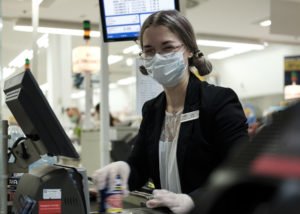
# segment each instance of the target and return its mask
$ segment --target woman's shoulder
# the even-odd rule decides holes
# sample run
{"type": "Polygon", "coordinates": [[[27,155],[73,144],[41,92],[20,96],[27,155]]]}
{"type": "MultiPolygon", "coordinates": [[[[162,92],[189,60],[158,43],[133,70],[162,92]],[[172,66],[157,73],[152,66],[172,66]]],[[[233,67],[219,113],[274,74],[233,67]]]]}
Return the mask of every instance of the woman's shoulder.
{"type": "Polygon", "coordinates": [[[216,94],[221,93],[235,93],[231,88],[227,87],[219,86],[212,84],[209,83],[205,81],[202,81],[202,88],[204,93],[212,93],[216,94]]]}
{"type": "Polygon", "coordinates": [[[149,100],[144,103],[142,111],[143,113],[149,110],[149,109],[153,109],[160,108],[164,102],[165,98],[165,94],[166,93],[162,92],[160,93],[155,97],[149,100]]]}
{"type": "Polygon", "coordinates": [[[212,84],[206,83],[208,82],[203,81],[202,84],[202,102],[205,103],[210,106],[214,106],[216,107],[219,103],[220,105],[223,103],[233,99],[239,102],[238,97],[234,90],[228,87],[217,86],[212,84]]]}

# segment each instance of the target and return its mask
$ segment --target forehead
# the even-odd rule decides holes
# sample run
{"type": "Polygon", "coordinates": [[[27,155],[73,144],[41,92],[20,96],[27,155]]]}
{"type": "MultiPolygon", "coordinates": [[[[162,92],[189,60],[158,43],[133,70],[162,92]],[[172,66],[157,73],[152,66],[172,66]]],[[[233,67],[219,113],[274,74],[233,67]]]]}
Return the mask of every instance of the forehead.
{"type": "Polygon", "coordinates": [[[170,31],[167,27],[159,25],[160,26],[151,26],[146,29],[143,34],[143,46],[145,46],[152,45],[150,46],[160,45],[167,41],[173,41],[175,42],[180,41],[180,40],[177,35],[170,31]]]}

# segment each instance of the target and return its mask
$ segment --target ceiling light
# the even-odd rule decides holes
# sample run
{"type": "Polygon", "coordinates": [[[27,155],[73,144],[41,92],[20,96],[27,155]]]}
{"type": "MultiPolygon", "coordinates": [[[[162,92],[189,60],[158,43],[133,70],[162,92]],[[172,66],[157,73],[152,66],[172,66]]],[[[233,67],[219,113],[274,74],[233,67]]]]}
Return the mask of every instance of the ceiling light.
{"type": "Polygon", "coordinates": [[[25,59],[27,59],[31,60],[33,57],[33,50],[29,50],[27,49],[23,51],[9,63],[9,67],[19,68],[23,66],[25,63],[25,59]]]}
{"type": "MultiPolygon", "coordinates": [[[[84,35],[84,31],[83,30],[75,29],[54,28],[52,27],[38,27],[37,31],[40,33],[54,34],[63,35],[79,36],[83,36],[84,35]]],[[[12,28],[16,31],[28,32],[32,32],[33,30],[32,26],[23,26],[17,25],[19,26],[15,26],[12,28]]],[[[100,37],[100,32],[98,31],[91,31],[90,36],[93,37],[100,37]]]]}
{"type": "Polygon", "coordinates": [[[263,27],[267,27],[271,25],[272,21],[271,23],[271,20],[266,20],[262,21],[258,24],[263,27]]]}
{"type": "MultiPolygon", "coordinates": [[[[81,24],[72,22],[61,22],[49,20],[40,20],[39,23],[37,30],[40,33],[57,34],[62,35],[83,36],[84,32],[82,28],[81,29],[81,24]]],[[[13,28],[16,31],[28,32],[32,32],[33,30],[31,22],[31,20],[27,19],[23,18],[25,19],[18,19],[13,28]]],[[[91,37],[100,37],[100,32],[98,31],[92,30],[90,34],[91,37]]],[[[92,25],[92,29],[96,29],[99,27],[96,25],[92,25]]]]}
{"type": "Polygon", "coordinates": [[[49,41],[48,34],[46,34],[42,35],[37,41],[37,44],[39,48],[47,48],[49,45],[49,41]]]}
{"type": "Polygon", "coordinates": [[[43,1],[44,0],[34,0],[33,3],[37,4],[35,5],[40,5],[43,1]]]}
{"type": "MultiPolygon", "coordinates": [[[[9,67],[14,68],[18,68],[22,67],[25,63],[26,58],[27,59],[31,60],[33,57],[33,50],[31,49],[29,50],[27,49],[23,51],[12,60],[8,65],[9,67]]],[[[48,47],[48,36],[49,35],[45,34],[44,35],[40,37],[37,41],[37,44],[39,48],[46,47],[44,48],[48,47]]]]}
{"type": "Polygon", "coordinates": [[[109,89],[113,89],[117,88],[117,84],[115,83],[110,83],[109,85],[109,89]]]}
{"type": "Polygon", "coordinates": [[[133,59],[131,58],[127,58],[126,61],[126,65],[128,66],[132,66],[133,64],[133,59]]]}
{"type": "Polygon", "coordinates": [[[139,46],[137,45],[133,45],[128,47],[124,49],[123,48],[123,53],[126,54],[137,54],[141,52],[141,50],[139,46]]]}
{"type": "Polygon", "coordinates": [[[71,94],[71,99],[77,99],[85,97],[85,93],[86,94],[84,90],[76,92],[75,92],[71,94]]]}
{"type": "Polygon", "coordinates": [[[242,47],[242,46],[240,47],[230,48],[225,50],[219,51],[208,55],[208,58],[211,59],[222,59],[226,58],[243,53],[245,53],[254,50],[260,50],[264,49],[264,46],[263,46],[259,48],[253,49],[246,47],[248,46],[242,47]]]}
{"type": "Polygon", "coordinates": [[[3,69],[3,79],[5,79],[13,74],[16,70],[15,68],[5,67],[3,69]]]}
{"type": "Polygon", "coordinates": [[[197,44],[200,46],[220,47],[229,48],[235,48],[246,47],[250,49],[261,49],[262,45],[258,44],[247,43],[237,42],[218,41],[215,40],[197,40],[197,44]]]}
{"type": "Polygon", "coordinates": [[[222,41],[212,40],[197,40],[197,44],[200,46],[219,47],[226,48],[226,50],[219,51],[208,55],[208,58],[213,59],[222,59],[233,56],[239,54],[244,53],[255,50],[260,50],[264,49],[264,45],[258,44],[249,43],[235,42],[222,41]]]}
{"type": "Polygon", "coordinates": [[[122,60],[123,60],[124,57],[120,55],[109,55],[108,58],[108,63],[109,65],[114,64],[122,60]]]}
{"type": "Polygon", "coordinates": [[[136,77],[127,77],[129,78],[125,78],[118,81],[117,82],[118,85],[129,85],[136,82],[136,77]]]}
{"type": "Polygon", "coordinates": [[[49,88],[49,84],[47,82],[38,86],[40,87],[40,88],[44,94],[47,94],[47,92],[49,88]]]}

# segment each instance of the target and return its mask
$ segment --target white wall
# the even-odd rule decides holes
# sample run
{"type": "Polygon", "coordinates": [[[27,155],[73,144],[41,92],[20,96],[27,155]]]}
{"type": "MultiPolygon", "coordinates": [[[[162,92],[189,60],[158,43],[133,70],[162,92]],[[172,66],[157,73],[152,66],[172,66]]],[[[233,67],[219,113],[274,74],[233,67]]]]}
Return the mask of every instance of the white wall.
{"type": "Polygon", "coordinates": [[[292,45],[274,45],[267,46],[263,51],[255,51],[243,54],[220,61],[214,63],[214,72],[216,72],[218,77],[218,84],[222,86],[232,88],[238,95],[241,98],[279,94],[283,93],[284,75],[284,56],[296,55],[300,55],[300,46],[292,45]]]}
{"type": "Polygon", "coordinates": [[[129,115],[135,114],[136,102],[136,94],[135,90],[136,90],[135,84],[129,84],[131,85],[122,86],[118,86],[120,87],[114,89],[110,89],[109,94],[109,102],[110,112],[115,116],[120,117],[120,119],[124,119],[129,115]]]}

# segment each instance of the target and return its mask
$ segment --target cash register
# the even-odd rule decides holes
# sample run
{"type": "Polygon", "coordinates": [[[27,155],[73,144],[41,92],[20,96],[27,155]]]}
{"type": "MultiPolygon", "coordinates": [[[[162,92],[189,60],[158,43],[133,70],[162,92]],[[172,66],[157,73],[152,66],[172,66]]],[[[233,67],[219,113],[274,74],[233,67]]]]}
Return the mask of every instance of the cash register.
{"type": "MultiPolygon", "coordinates": [[[[18,184],[14,198],[12,208],[9,212],[20,214],[32,213],[35,214],[57,213],[66,214],[74,213],[78,214],[97,213],[97,205],[90,208],[90,201],[88,189],[88,181],[85,169],[71,167],[60,165],[51,165],[39,167],[28,174],[28,166],[41,158],[41,155],[58,156],[63,156],[73,158],[79,158],[79,156],[54,113],[30,70],[26,70],[6,80],[4,84],[5,102],[24,133],[26,137],[18,139],[10,149],[10,155],[14,155],[14,163],[8,163],[8,169],[9,173],[24,173],[18,184]]],[[[127,207],[130,209],[124,209],[124,213],[158,213],[167,213],[160,210],[153,210],[140,206],[147,200],[142,197],[131,196],[133,201],[127,199],[127,207]],[[139,204],[130,203],[139,200],[139,204]]]]}
{"type": "Polygon", "coordinates": [[[87,180],[84,169],[73,168],[65,166],[55,165],[44,166],[32,171],[29,175],[28,170],[28,166],[41,158],[41,155],[58,156],[64,156],[72,158],[79,158],[79,156],[44,96],[35,79],[30,71],[26,70],[5,81],[4,87],[5,101],[10,110],[24,133],[26,137],[18,139],[10,149],[10,155],[14,155],[14,163],[8,163],[8,173],[24,173],[17,186],[12,208],[12,213],[47,213],[51,210],[55,213],[89,213],[89,200],[88,195],[87,180]]]}

